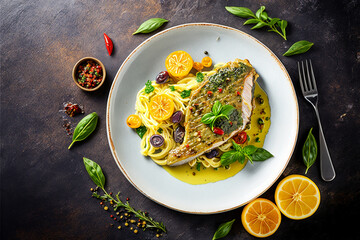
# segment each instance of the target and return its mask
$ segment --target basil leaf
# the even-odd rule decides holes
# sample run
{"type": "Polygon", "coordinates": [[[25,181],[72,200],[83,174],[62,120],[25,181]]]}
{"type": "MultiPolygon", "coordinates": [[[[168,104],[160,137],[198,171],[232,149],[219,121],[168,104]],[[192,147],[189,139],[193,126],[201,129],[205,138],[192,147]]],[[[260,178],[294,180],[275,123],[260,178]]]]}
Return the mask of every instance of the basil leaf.
{"type": "Polygon", "coordinates": [[[138,134],[141,139],[142,139],[146,132],[147,132],[147,128],[143,125],[144,126],[141,126],[135,129],[136,133],[138,134]]]}
{"type": "Polygon", "coordinates": [[[170,91],[175,91],[176,90],[174,86],[170,86],[168,87],[172,90],[170,91]]]}
{"type": "Polygon", "coordinates": [[[215,117],[215,115],[211,112],[209,113],[207,113],[204,115],[203,116],[201,119],[201,122],[205,124],[208,124],[212,123],[215,117]]]}
{"type": "Polygon", "coordinates": [[[230,231],[235,220],[235,219],[231,220],[231,221],[221,224],[216,231],[212,239],[213,240],[219,239],[224,237],[227,236],[230,231]]]}
{"type": "Polygon", "coordinates": [[[254,24],[256,24],[261,21],[258,19],[249,19],[245,21],[243,25],[254,24]]]}
{"type": "Polygon", "coordinates": [[[242,18],[248,18],[255,17],[254,13],[248,8],[242,7],[232,7],[226,6],[225,8],[228,12],[232,13],[232,14],[242,18]]]}
{"type": "Polygon", "coordinates": [[[242,152],[243,151],[241,146],[239,145],[234,141],[232,141],[233,145],[233,148],[237,151],[238,151],[242,152]]]}
{"type": "Polygon", "coordinates": [[[250,155],[250,157],[252,160],[253,161],[263,161],[268,159],[274,156],[269,152],[266,150],[262,148],[257,148],[255,152],[254,153],[250,155]]]}
{"type": "Polygon", "coordinates": [[[287,52],[284,53],[283,56],[290,56],[307,52],[307,51],[315,44],[305,40],[303,40],[295,43],[289,48],[287,52]]]}
{"type": "Polygon", "coordinates": [[[232,164],[232,163],[237,161],[242,157],[239,155],[244,155],[240,152],[235,150],[231,150],[227,152],[226,152],[221,155],[221,157],[220,161],[222,166],[226,166],[232,164]]]}
{"type": "Polygon", "coordinates": [[[260,15],[260,19],[264,21],[267,21],[269,19],[268,15],[264,10],[260,15]]]}
{"type": "Polygon", "coordinates": [[[311,128],[308,135],[306,140],[303,146],[302,153],[303,161],[306,167],[305,175],[309,169],[314,163],[317,157],[317,150],[318,152],[317,143],[312,133],[312,128],[311,128]]]}
{"type": "Polygon", "coordinates": [[[257,10],[256,14],[255,14],[258,19],[261,19],[261,15],[264,10],[265,10],[265,6],[261,6],[260,9],[257,10]]]}
{"type": "Polygon", "coordinates": [[[220,101],[215,101],[214,105],[213,103],[212,111],[214,115],[216,115],[220,114],[222,107],[222,103],[221,105],[220,101]]]}
{"type": "Polygon", "coordinates": [[[160,27],[166,22],[168,22],[168,20],[161,18],[152,18],[142,23],[138,29],[132,34],[134,35],[140,33],[149,33],[153,31],[154,31],[160,27]]]}
{"type": "Polygon", "coordinates": [[[152,86],[152,82],[149,80],[144,84],[146,85],[145,89],[145,93],[148,94],[154,91],[155,88],[152,86]]]}
{"type": "Polygon", "coordinates": [[[252,145],[249,145],[244,147],[244,152],[248,155],[252,155],[254,152],[255,154],[255,152],[258,148],[252,145]]]}
{"type": "Polygon", "coordinates": [[[198,82],[202,82],[204,79],[204,74],[200,72],[197,72],[196,75],[196,81],[198,82]]]}
{"type": "Polygon", "coordinates": [[[83,161],[86,169],[90,177],[95,184],[101,188],[104,189],[105,183],[105,177],[100,166],[95,162],[85,157],[83,157],[83,161]]]}
{"type": "Polygon", "coordinates": [[[185,98],[190,96],[191,94],[191,89],[187,90],[183,90],[180,94],[182,98],[185,98]]]}
{"type": "Polygon", "coordinates": [[[95,112],[92,113],[84,117],[77,125],[74,131],[72,142],[68,148],[69,149],[71,148],[74,143],[78,141],[82,141],[86,139],[95,129],[97,125],[98,117],[97,113],[95,112]]]}
{"type": "Polygon", "coordinates": [[[226,116],[228,116],[234,111],[232,110],[236,110],[234,109],[236,108],[231,105],[226,105],[222,107],[220,114],[222,114],[226,116]]]}
{"type": "Polygon", "coordinates": [[[268,25],[269,24],[267,24],[264,22],[260,22],[258,23],[250,29],[252,29],[252,30],[261,28],[268,25]]]}
{"type": "Polygon", "coordinates": [[[269,25],[274,25],[281,20],[278,18],[272,18],[269,23],[269,25]]]}
{"type": "MultiPolygon", "coordinates": [[[[289,23],[285,20],[281,20],[280,23],[280,29],[281,29],[283,34],[285,37],[286,39],[286,31],[285,30],[288,24],[289,23]]],[[[278,23],[279,25],[279,22],[278,23]]]]}

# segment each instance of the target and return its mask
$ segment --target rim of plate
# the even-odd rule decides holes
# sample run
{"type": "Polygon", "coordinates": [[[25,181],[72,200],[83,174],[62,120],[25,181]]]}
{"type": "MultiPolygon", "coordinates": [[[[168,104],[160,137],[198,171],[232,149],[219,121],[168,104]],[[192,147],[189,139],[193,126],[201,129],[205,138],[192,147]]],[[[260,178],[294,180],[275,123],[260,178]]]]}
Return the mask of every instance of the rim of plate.
{"type": "Polygon", "coordinates": [[[121,65],[117,73],[114,78],[109,94],[107,103],[106,114],[106,123],[107,135],[110,148],[112,154],[117,165],[123,174],[132,185],[141,193],[148,198],[157,203],[170,209],[185,213],[195,214],[199,215],[204,214],[212,214],[221,213],[233,210],[245,205],[253,200],[257,198],[264,193],[276,182],[283,172],[287,166],[293,154],[296,144],[298,138],[299,122],[299,108],[296,93],[291,79],[286,69],[282,63],[274,53],[264,44],[260,41],[254,37],[240,30],[230,27],[223,25],[211,23],[204,23],[189,23],[178,25],[162,31],[150,37],[145,40],[134,49],[127,57],[121,65]],[[291,153],[288,158],[283,168],[279,174],[269,186],[256,196],[248,201],[235,206],[230,208],[223,209],[216,211],[202,212],[198,212],[188,211],[171,206],[164,203],[150,196],[134,183],[125,170],[121,164],[119,159],[116,153],[115,148],[111,134],[110,123],[110,103],[115,84],[117,80],[120,73],[125,65],[138,50],[150,42],[154,39],[170,31],[181,28],[186,27],[190,27],[193,26],[199,26],[214,27],[221,28],[237,32],[250,38],[255,41],[270,53],[270,54],[277,63],[281,69],[284,73],[291,86],[292,92],[293,97],[296,104],[297,121],[296,128],[296,134],[292,148],[291,153]]]}

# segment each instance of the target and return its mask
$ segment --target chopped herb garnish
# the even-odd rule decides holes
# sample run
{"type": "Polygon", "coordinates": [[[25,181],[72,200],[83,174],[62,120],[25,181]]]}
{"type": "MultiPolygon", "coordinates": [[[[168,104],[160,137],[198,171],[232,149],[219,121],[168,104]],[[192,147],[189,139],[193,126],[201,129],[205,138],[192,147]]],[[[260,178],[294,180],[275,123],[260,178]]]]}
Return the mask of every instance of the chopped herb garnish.
{"type": "Polygon", "coordinates": [[[187,90],[183,90],[180,94],[182,98],[184,98],[189,97],[191,93],[191,89],[187,90]]]}
{"type": "Polygon", "coordinates": [[[197,72],[196,75],[196,81],[198,82],[202,82],[204,79],[204,74],[200,72],[197,72]]]}
{"type": "Polygon", "coordinates": [[[147,128],[144,126],[140,126],[140,127],[135,129],[136,133],[138,134],[141,139],[142,139],[146,132],[147,132],[147,128]]]}
{"type": "Polygon", "coordinates": [[[201,169],[201,163],[199,161],[196,166],[197,171],[200,171],[201,169]]]}
{"type": "Polygon", "coordinates": [[[155,88],[152,86],[152,82],[149,80],[148,80],[145,85],[146,85],[145,89],[145,93],[148,94],[154,91],[155,88]]]}
{"type": "Polygon", "coordinates": [[[164,129],[160,128],[156,131],[160,134],[162,134],[163,130],[164,129]]]}
{"type": "Polygon", "coordinates": [[[175,91],[176,90],[174,86],[170,86],[168,87],[172,90],[170,91],[175,91]]]}

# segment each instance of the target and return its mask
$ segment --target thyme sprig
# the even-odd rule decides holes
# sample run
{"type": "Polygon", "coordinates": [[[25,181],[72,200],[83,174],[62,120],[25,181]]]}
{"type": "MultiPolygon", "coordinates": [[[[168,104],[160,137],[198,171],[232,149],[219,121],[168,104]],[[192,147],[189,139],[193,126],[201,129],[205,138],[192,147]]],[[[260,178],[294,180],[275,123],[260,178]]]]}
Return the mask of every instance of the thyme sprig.
{"type": "Polygon", "coordinates": [[[102,171],[100,166],[95,162],[89,159],[84,157],[84,164],[88,173],[90,177],[97,186],[103,191],[104,195],[100,195],[96,189],[92,194],[92,196],[105,202],[110,202],[110,203],[116,212],[120,208],[124,208],[127,212],[132,213],[138,218],[146,222],[145,228],[154,228],[166,233],[166,228],[162,222],[158,222],[149,216],[144,212],[140,210],[136,210],[130,206],[129,201],[123,202],[119,198],[120,192],[115,195],[115,198],[105,190],[105,177],[102,171]]]}

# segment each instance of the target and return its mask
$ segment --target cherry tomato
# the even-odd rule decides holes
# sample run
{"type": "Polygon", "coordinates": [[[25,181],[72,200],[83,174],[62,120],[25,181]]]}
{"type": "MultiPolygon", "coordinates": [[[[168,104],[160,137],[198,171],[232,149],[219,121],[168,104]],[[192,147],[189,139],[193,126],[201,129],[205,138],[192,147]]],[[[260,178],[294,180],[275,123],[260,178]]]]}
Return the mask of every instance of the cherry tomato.
{"type": "Polygon", "coordinates": [[[246,132],[243,131],[237,134],[232,138],[237,144],[241,144],[245,143],[247,139],[247,135],[246,132]]]}
{"type": "Polygon", "coordinates": [[[127,125],[131,128],[137,128],[141,126],[141,120],[139,116],[134,114],[130,115],[129,114],[129,118],[128,116],[126,123],[127,121],[127,125]]]}

